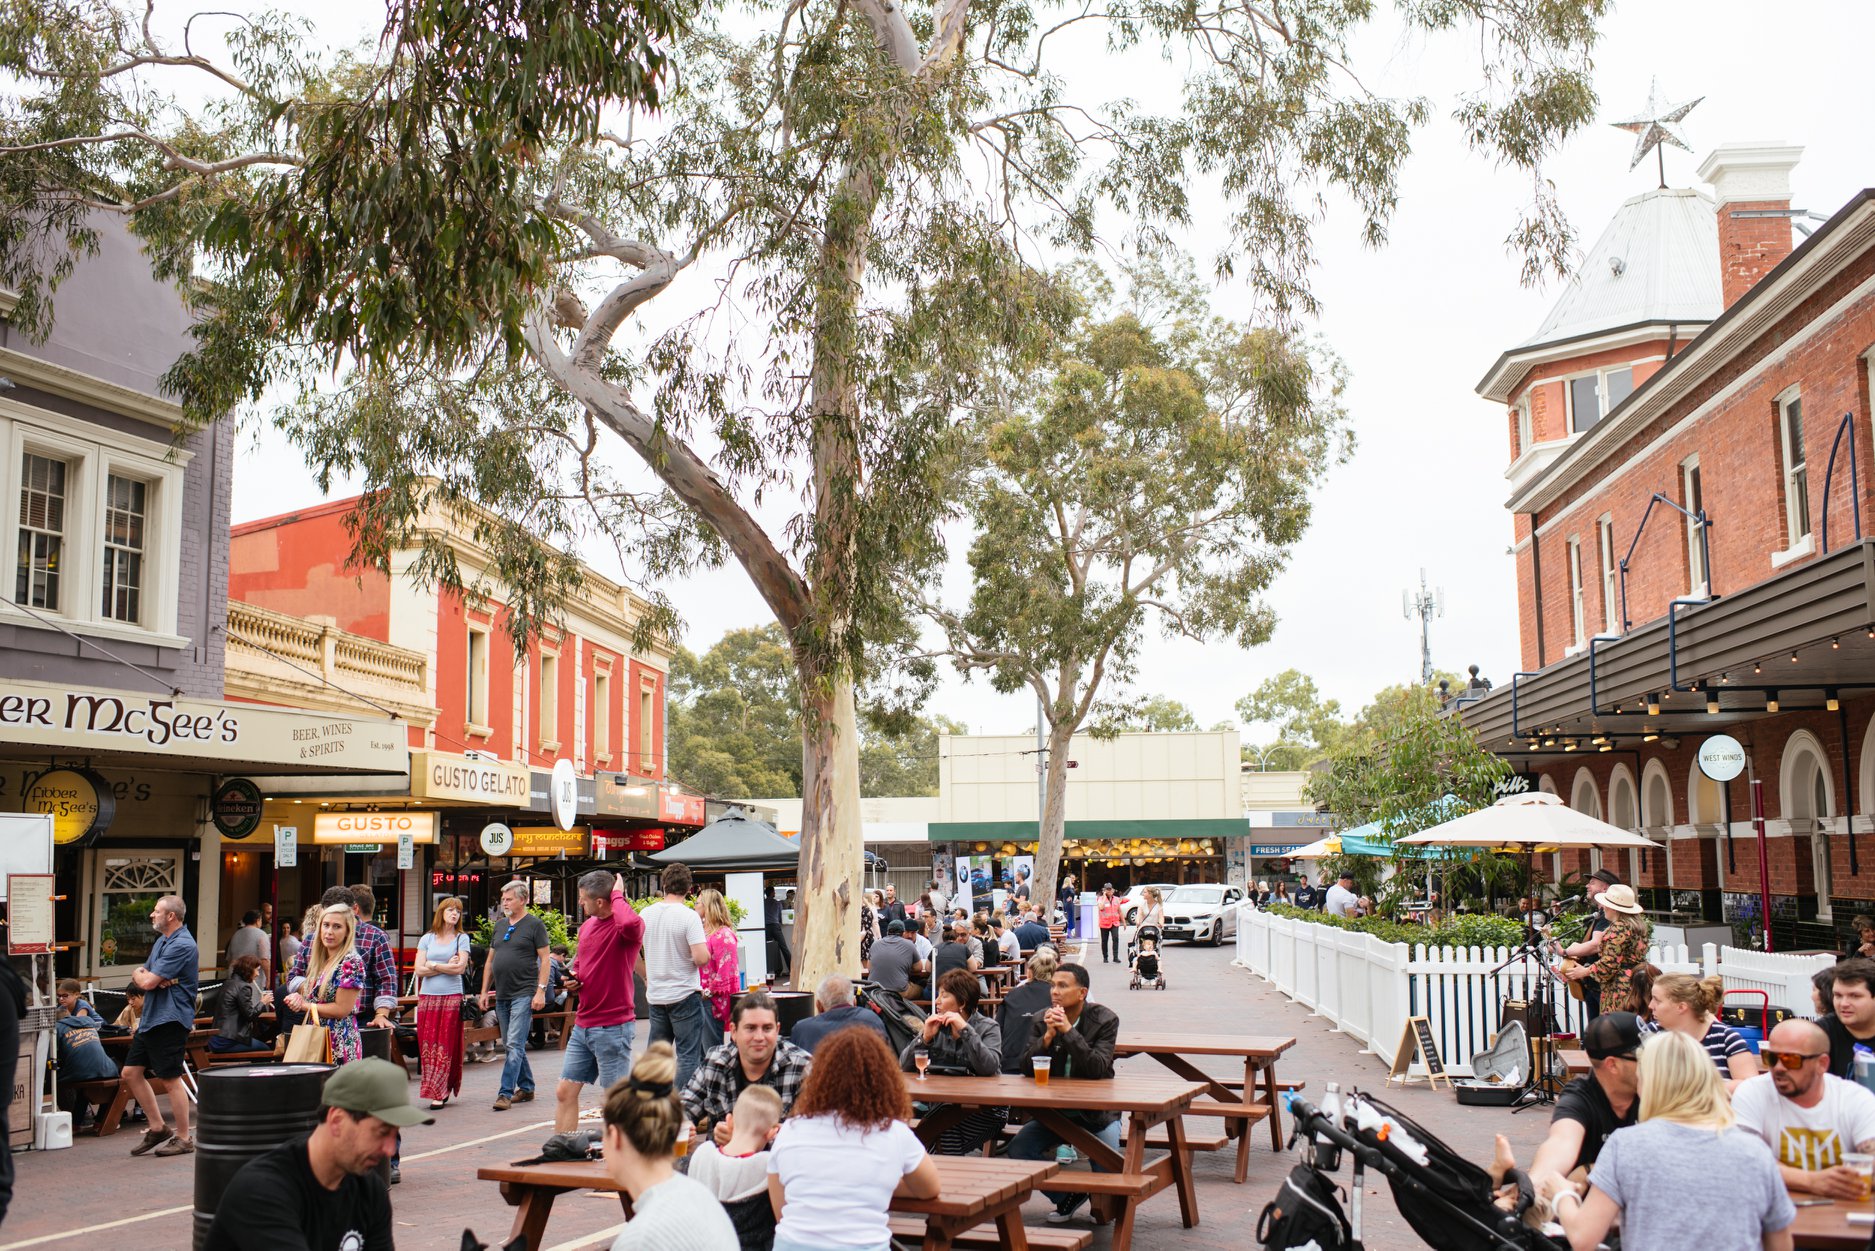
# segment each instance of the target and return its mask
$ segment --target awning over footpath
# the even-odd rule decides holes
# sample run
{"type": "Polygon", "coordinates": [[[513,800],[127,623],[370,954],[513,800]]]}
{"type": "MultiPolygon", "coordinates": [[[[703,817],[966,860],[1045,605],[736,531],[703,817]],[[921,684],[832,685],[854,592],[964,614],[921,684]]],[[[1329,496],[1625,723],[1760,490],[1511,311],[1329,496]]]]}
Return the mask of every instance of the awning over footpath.
{"type": "Polygon", "coordinates": [[[645,858],[656,864],[682,863],[694,870],[711,871],[793,869],[798,865],[800,850],[797,844],[783,837],[769,824],[745,816],[739,809],[732,810],[676,845],[645,858]]]}
{"type": "MultiPolygon", "coordinates": [[[[1238,817],[1209,819],[1070,820],[1066,822],[1064,838],[1068,840],[1194,839],[1247,837],[1253,832],[1245,819],[1238,817]]],[[[930,842],[980,842],[1033,841],[1038,833],[1035,821],[990,821],[986,822],[932,822],[929,826],[930,842]]]]}

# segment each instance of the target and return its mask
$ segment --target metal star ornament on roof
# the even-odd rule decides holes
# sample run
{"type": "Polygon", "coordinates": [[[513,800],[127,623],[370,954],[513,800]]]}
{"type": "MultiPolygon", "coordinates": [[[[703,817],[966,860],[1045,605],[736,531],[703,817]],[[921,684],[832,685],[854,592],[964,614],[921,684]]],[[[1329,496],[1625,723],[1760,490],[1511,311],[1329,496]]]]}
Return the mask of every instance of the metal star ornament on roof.
{"type": "MultiPolygon", "coordinates": [[[[1663,144],[1670,144],[1686,151],[1693,151],[1677,125],[1704,99],[1700,97],[1669,107],[1662,102],[1656,79],[1650,81],[1650,91],[1644,112],[1633,118],[1613,123],[1616,127],[1636,134],[1638,138],[1630,164],[1631,171],[1651,151],[1658,151],[1663,144]]],[[[1661,184],[1665,187],[1663,154],[1660,158],[1661,184]]]]}

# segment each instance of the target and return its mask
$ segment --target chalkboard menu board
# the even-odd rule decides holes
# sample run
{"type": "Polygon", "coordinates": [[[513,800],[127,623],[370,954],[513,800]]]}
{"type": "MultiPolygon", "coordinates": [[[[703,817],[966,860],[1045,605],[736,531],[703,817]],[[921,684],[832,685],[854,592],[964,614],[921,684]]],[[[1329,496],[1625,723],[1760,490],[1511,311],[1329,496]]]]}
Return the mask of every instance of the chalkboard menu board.
{"type": "Polygon", "coordinates": [[[1388,1077],[1388,1085],[1397,1078],[1403,1083],[1409,1078],[1411,1064],[1417,1059],[1425,1067],[1427,1079],[1435,1088],[1442,1080],[1448,1089],[1452,1086],[1427,1017],[1417,1016],[1409,1018],[1405,1024],[1388,1077]]]}

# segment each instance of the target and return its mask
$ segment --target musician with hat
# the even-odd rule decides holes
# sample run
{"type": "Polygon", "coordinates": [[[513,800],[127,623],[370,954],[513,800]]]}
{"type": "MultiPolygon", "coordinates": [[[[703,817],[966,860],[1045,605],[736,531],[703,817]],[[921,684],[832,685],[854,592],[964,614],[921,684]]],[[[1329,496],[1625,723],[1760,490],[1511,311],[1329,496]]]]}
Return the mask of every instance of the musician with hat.
{"type": "MultiPolygon", "coordinates": [[[[1569,959],[1588,964],[1599,958],[1602,941],[1611,923],[1607,915],[1597,907],[1584,940],[1564,949],[1562,954],[1569,959]]],[[[1592,978],[1574,976],[1573,970],[1564,969],[1564,976],[1571,978],[1585,1003],[1588,1015],[1591,1019],[1601,1011],[1600,983],[1592,978]]],[[[1585,882],[1584,891],[1591,905],[1595,905],[1603,892],[1620,883],[1619,875],[1603,867],[1592,873],[1585,882]]]]}
{"type": "Polygon", "coordinates": [[[1650,928],[1633,888],[1624,884],[1613,884],[1598,893],[1594,900],[1609,921],[1599,936],[1597,960],[1592,964],[1581,965],[1563,974],[1571,980],[1587,982],[1590,977],[1599,985],[1598,1006],[1609,1010],[1633,1011],[1632,981],[1634,974],[1646,964],[1650,928]]]}

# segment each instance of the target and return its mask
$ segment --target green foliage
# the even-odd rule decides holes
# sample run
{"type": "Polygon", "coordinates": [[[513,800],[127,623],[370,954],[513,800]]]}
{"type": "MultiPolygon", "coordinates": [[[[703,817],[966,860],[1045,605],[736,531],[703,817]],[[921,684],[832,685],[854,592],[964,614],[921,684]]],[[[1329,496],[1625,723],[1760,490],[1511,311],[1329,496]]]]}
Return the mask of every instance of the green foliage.
{"type": "MultiPolygon", "coordinates": [[[[798,686],[793,663],[780,628],[772,625],[728,631],[702,658],[681,647],[673,658],[667,720],[671,774],[705,793],[728,799],[799,796],[802,784],[801,721],[798,686]]],[[[933,795],[937,793],[937,734],[964,732],[964,725],[944,717],[926,718],[902,709],[895,701],[904,692],[875,690],[869,683],[861,716],[859,758],[863,796],[933,795]]]]}
{"type": "MultiPolygon", "coordinates": [[[[739,902],[725,895],[724,902],[731,915],[732,923],[739,927],[745,915],[745,911],[739,902]]],[[[651,905],[662,900],[662,895],[652,895],[630,901],[635,910],[641,913],[651,905]]],[[[696,894],[685,898],[685,905],[694,908],[696,903],[696,894]]]]}
{"type": "MultiPolygon", "coordinates": [[[[576,950],[578,930],[581,918],[571,918],[555,908],[531,906],[526,910],[540,919],[548,932],[549,946],[565,944],[570,954],[576,950]]],[[[493,917],[485,913],[476,924],[472,936],[474,942],[485,947],[493,945],[493,917]]]]}
{"type": "Polygon", "coordinates": [[[1267,909],[1275,915],[1372,935],[1384,941],[1432,947],[1515,946],[1523,941],[1523,925],[1514,919],[1478,914],[1455,914],[1436,927],[1399,923],[1378,916],[1350,919],[1278,904],[1267,909]]]}
{"type": "Polygon", "coordinates": [[[1260,748],[1247,742],[1243,748],[1244,760],[1279,770],[1301,770],[1327,754],[1346,733],[1339,701],[1322,697],[1313,679],[1292,667],[1267,678],[1253,692],[1237,701],[1236,710],[1244,723],[1272,723],[1276,728],[1275,742],[1260,748]]]}
{"type": "Polygon", "coordinates": [[[1196,731],[1201,728],[1191,710],[1180,701],[1166,696],[1153,695],[1119,703],[1103,728],[1115,733],[1129,731],[1166,732],[1196,731]]]}

